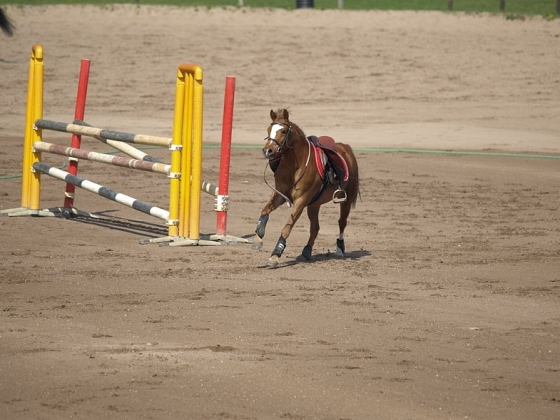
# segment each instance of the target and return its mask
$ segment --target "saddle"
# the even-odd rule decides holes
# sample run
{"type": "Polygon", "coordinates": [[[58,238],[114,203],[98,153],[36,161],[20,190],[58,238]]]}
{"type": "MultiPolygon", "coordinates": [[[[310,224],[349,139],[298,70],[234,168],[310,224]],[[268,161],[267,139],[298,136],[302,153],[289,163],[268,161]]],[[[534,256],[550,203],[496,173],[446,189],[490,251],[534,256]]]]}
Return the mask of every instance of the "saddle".
{"type": "Polygon", "coordinates": [[[346,193],[342,188],[342,184],[348,180],[349,174],[348,167],[345,160],[335,149],[335,142],[333,138],[326,136],[309,136],[308,139],[314,147],[315,156],[320,175],[323,180],[323,184],[321,189],[313,199],[310,204],[316,201],[322,194],[329,185],[336,185],[338,182],[338,187],[333,196],[333,202],[338,203],[346,201],[346,193]]]}
{"type": "Polygon", "coordinates": [[[322,179],[330,168],[332,169],[340,185],[344,182],[347,181],[349,176],[347,164],[343,157],[335,150],[335,142],[333,138],[326,136],[317,137],[315,136],[309,136],[308,139],[315,147],[315,154],[322,179]],[[323,152],[326,159],[325,161],[321,155],[323,152]]]}

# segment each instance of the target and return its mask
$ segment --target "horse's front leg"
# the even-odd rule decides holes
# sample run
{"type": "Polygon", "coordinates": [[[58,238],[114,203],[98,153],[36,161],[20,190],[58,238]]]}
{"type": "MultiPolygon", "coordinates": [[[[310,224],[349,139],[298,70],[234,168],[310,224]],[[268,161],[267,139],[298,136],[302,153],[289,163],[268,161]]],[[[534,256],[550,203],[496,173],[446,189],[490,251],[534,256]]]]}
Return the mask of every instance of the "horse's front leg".
{"type": "Polygon", "coordinates": [[[262,248],[263,244],[263,238],[265,234],[266,225],[269,218],[269,214],[273,211],[283,203],[285,202],[285,198],[274,192],[271,197],[267,203],[263,208],[256,227],[252,248],[257,250],[262,248]]]}
{"type": "Polygon", "coordinates": [[[294,207],[292,212],[288,219],[288,220],[282,231],[277,243],[268,261],[268,266],[273,268],[278,267],[279,261],[286,246],[286,241],[290,234],[293,227],[301,215],[304,208],[304,206],[298,203],[294,203],[294,207]]]}

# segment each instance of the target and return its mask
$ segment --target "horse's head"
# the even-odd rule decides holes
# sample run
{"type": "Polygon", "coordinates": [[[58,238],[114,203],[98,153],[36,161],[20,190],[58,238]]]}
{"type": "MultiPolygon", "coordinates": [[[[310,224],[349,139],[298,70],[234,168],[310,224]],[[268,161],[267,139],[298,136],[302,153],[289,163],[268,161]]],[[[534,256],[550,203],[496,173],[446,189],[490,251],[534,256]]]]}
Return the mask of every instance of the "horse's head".
{"type": "Polygon", "coordinates": [[[278,112],[270,111],[272,122],[268,128],[268,136],[264,139],[266,142],[263,151],[264,156],[269,159],[272,159],[280,156],[282,152],[283,147],[289,144],[292,132],[292,126],[289,120],[289,113],[287,109],[279,109],[278,112]]]}

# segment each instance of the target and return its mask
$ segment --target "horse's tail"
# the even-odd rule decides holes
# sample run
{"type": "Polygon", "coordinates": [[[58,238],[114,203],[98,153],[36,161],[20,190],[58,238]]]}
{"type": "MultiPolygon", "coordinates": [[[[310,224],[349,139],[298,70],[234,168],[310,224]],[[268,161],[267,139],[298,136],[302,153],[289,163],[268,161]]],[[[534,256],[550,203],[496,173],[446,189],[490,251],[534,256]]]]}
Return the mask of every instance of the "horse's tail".
{"type": "Polygon", "coordinates": [[[360,183],[359,172],[358,175],[356,178],[356,194],[352,202],[352,208],[356,208],[355,207],[359,196],[360,200],[361,201],[362,201],[361,196],[360,187],[360,183]]]}
{"type": "Polygon", "coordinates": [[[355,207],[359,196],[361,202],[362,201],[361,197],[360,186],[359,167],[355,156],[352,149],[351,149],[354,161],[354,165],[356,166],[356,178],[355,176],[356,182],[356,193],[352,202],[352,208],[356,208],[355,207]]]}
{"type": "Polygon", "coordinates": [[[0,9],[0,27],[7,36],[12,36],[14,31],[14,25],[5,12],[1,7],[0,9]]]}
{"type": "Polygon", "coordinates": [[[361,194],[359,186],[359,178],[358,176],[356,183],[357,181],[357,194],[356,194],[352,203],[352,208],[355,208],[357,202],[358,196],[360,199],[360,201],[362,201],[361,196],[361,194]]]}
{"type": "Polygon", "coordinates": [[[348,169],[348,179],[346,187],[353,181],[356,183],[355,188],[355,193],[351,203],[351,207],[355,208],[357,202],[358,196],[361,202],[359,168],[356,156],[355,155],[351,146],[347,144],[341,143],[336,143],[337,148],[335,148],[336,152],[345,160],[346,165],[348,169]]]}

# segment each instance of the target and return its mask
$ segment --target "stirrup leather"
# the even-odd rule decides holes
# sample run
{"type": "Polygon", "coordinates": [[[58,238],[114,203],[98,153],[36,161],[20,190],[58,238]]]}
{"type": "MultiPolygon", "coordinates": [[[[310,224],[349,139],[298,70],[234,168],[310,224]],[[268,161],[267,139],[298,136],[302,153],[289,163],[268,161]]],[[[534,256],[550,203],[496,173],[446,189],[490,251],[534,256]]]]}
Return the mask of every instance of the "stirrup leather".
{"type": "Polygon", "coordinates": [[[343,203],[347,201],[347,194],[345,191],[340,188],[338,188],[333,194],[333,203],[343,203]],[[341,193],[343,194],[338,194],[341,193]]]}

